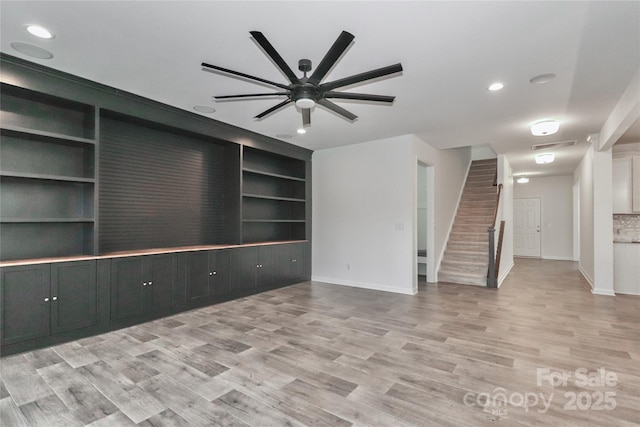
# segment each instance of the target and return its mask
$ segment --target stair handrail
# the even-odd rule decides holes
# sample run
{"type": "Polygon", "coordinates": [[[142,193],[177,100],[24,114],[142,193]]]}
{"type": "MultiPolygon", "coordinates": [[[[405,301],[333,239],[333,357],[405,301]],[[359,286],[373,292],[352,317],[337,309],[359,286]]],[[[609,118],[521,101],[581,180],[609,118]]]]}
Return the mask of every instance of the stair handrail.
{"type": "Polygon", "coordinates": [[[496,205],[493,218],[492,225],[494,227],[495,227],[498,213],[501,196],[501,193],[503,186],[502,182],[498,185],[498,189],[496,199],[496,205]]]}
{"type": "MultiPolygon", "coordinates": [[[[497,218],[503,185],[502,183],[498,184],[498,189],[496,197],[496,205],[492,222],[490,227],[488,230],[489,244],[488,251],[489,265],[487,275],[487,288],[497,288],[497,282],[499,263],[499,259],[496,263],[495,238],[495,226],[497,218]]],[[[504,221],[502,221],[499,239],[499,252],[501,252],[502,241],[504,226],[504,221]]]]}

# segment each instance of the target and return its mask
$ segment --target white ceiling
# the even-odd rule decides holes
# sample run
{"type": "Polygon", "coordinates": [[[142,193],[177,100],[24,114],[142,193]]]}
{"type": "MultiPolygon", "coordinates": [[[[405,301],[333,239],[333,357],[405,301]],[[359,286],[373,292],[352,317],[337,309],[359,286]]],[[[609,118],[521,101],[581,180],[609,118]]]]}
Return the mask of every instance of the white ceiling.
{"type": "Polygon", "coordinates": [[[564,2],[494,2],[358,1],[354,2],[142,1],[1,1],[1,51],[193,112],[194,105],[213,106],[217,111],[206,116],[266,135],[292,134],[285,141],[315,150],[414,133],[437,149],[488,144],[498,153],[507,154],[515,173],[570,174],[587,148],[586,136],[598,132],[640,66],[640,1],[564,2]],[[214,102],[212,95],[264,92],[275,89],[201,69],[201,61],[286,84],[286,79],[250,37],[251,30],[261,31],[296,72],[298,59],[310,58],[316,66],[343,29],[356,36],[353,43],[324,81],[328,81],[400,62],[405,69],[401,74],[343,90],[397,96],[393,106],[339,100],[335,102],[359,116],[353,124],[318,106],[313,110],[311,127],[306,135],[295,134],[303,119],[292,105],[256,121],[253,116],[280,102],[281,98],[214,102]],[[533,163],[532,143],[577,140],[577,146],[555,150],[558,161],[543,168],[533,163]],[[546,117],[561,121],[561,131],[554,136],[531,137],[528,125],[546,117]],[[47,61],[28,57],[9,46],[14,41],[28,42],[49,50],[55,56],[47,61]],[[25,31],[25,24],[41,24],[56,34],[53,40],[38,39],[25,31]],[[529,79],[541,73],[555,73],[558,77],[542,86],[529,83],[529,79]],[[489,92],[486,87],[496,80],[507,85],[500,92],[489,92]]]}

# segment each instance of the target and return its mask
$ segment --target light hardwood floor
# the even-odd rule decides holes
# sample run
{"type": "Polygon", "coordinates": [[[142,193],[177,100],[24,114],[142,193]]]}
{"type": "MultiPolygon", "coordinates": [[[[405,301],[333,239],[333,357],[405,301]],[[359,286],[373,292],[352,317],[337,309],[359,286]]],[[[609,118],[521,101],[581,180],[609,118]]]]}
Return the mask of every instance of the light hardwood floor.
{"type": "Polygon", "coordinates": [[[422,285],[414,297],[308,282],[70,343],[0,359],[0,426],[213,426],[217,425],[260,426],[481,426],[498,424],[512,426],[623,426],[640,424],[640,296],[594,296],[573,262],[518,259],[512,272],[499,290],[452,284],[422,285]],[[607,382],[595,382],[598,367],[607,382]],[[592,382],[582,385],[585,376],[592,382]],[[554,387],[548,379],[558,379],[554,387]]]}

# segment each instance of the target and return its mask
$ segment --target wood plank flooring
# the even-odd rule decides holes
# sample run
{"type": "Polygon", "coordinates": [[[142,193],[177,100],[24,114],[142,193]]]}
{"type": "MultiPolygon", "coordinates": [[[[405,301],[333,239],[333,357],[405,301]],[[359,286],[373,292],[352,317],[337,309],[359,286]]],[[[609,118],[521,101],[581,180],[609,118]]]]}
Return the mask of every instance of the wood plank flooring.
{"type": "Polygon", "coordinates": [[[640,296],[594,296],[572,262],[519,259],[500,290],[453,284],[421,284],[418,296],[409,296],[308,282],[234,301],[187,312],[145,324],[57,346],[0,359],[0,426],[15,426],[457,426],[625,426],[640,425],[640,296]]]}

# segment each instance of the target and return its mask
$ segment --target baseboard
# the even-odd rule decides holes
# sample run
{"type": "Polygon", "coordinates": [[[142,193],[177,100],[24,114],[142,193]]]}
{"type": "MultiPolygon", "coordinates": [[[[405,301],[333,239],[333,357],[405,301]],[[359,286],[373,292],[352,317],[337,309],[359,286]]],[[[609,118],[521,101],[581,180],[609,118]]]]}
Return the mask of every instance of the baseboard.
{"type": "Polygon", "coordinates": [[[498,288],[500,287],[502,283],[514,266],[515,265],[512,261],[508,268],[504,269],[502,273],[501,272],[498,278],[498,288]]]}
{"type": "Polygon", "coordinates": [[[594,285],[592,280],[589,276],[583,269],[582,266],[579,265],[578,270],[589,284],[591,288],[591,289],[593,293],[594,285]]]}
{"type": "Polygon", "coordinates": [[[543,256],[542,259],[547,260],[555,260],[570,261],[574,261],[573,257],[569,257],[553,256],[543,256]]]}
{"type": "Polygon", "coordinates": [[[640,296],[640,292],[632,292],[626,291],[624,292],[614,291],[616,295],[625,295],[640,296]]]}
{"type": "Polygon", "coordinates": [[[380,291],[388,292],[407,295],[414,295],[418,292],[417,288],[413,288],[410,292],[405,290],[387,286],[381,284],[367,283],[354,281],[350,281],[325,277],[313,276],[311,278],[312,281],[323,282],[329,284],[359,288],[380,291]]]}
{"type": "Polygon", "coordinates": [[[591,293],[595,295],[612,296],[616,296],[615,292],[613,290],[609,289],[593,289],[592,287],[591,293]]]}

